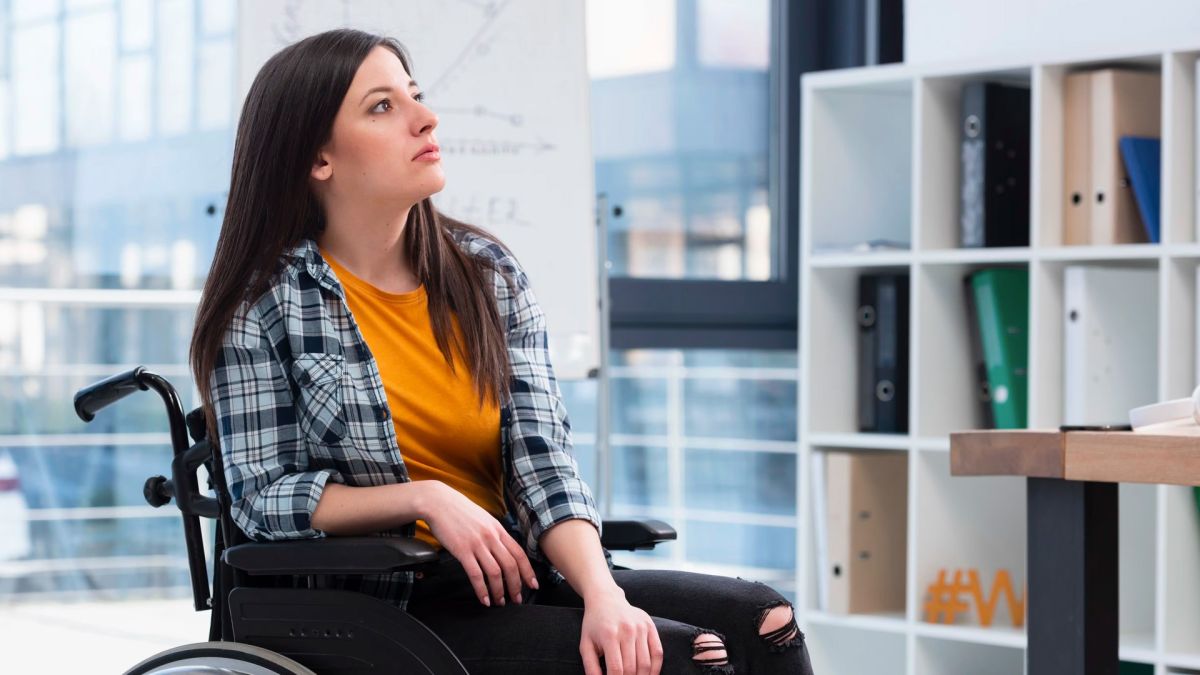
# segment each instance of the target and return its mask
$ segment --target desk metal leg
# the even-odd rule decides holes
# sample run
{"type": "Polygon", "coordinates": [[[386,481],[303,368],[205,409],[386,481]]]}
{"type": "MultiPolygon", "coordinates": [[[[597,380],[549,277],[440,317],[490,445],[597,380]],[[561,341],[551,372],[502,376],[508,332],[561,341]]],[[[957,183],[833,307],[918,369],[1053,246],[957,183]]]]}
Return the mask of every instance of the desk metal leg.
{"type": "Polygon", "coordinates": [[[1028,558],[1028,633],[1027,672],[1031,675],[1116,675],[1118,670],[1119,617],[1118,612],[1118,484],[1037,478],[1027,480],[1028,558]]]}

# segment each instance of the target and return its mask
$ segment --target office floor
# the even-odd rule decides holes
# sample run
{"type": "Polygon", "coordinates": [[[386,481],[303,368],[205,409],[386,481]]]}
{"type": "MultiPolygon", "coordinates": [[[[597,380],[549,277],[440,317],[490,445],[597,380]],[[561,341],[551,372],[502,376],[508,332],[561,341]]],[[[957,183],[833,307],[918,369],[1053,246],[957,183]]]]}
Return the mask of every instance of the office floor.
{"type": "Polygon", "coordinates": [[[4,647],[0,652],[0,670],[12,673],[120,673],[162,649],[207,639],[209,616],[208,612],[193,612],[189,599],[89,602],[0,605],[0,635],[4,636],[4,647]]]}

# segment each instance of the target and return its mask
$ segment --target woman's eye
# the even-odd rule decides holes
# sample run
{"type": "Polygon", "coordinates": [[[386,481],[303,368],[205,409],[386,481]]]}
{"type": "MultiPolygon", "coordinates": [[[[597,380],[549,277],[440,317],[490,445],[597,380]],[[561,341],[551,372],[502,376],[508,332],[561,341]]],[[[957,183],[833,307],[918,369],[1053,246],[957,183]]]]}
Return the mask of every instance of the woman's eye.
{"type": "MultiPolygon", "coordinates": [[[[386,105],[387,106],[385,110],[389,110],[393,107],[389,99],[384,98],[372,108],[372,112],[378,110],[380,106],[386,105]]],[[[425,102],[425,96],[423,93],[419,93],[413,96],[413,100],[419,103],[425,102]]]]}

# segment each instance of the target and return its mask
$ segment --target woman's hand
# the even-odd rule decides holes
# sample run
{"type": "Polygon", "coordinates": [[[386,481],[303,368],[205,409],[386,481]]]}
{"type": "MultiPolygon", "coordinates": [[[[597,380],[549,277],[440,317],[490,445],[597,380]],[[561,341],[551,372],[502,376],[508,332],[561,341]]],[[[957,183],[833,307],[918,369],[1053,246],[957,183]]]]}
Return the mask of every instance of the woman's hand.
{"type": "Polygon", "coordinates": [[[521,582],[523,578],[531,589],[538,589],[536,576],[523,549],[509,534],[497,519],[466,497],[441,481],[421,481],[427,484],[428,493],[422,515],[436,539],[461,563],[481,603],[488,606],[505,604],[505,588],[513,602],[521,603],[521,582]]]}
{"type": "Polygon", "coordinates": [[[580,648],[586,675],[659,675],[663,659],[663,651],[656,627],[646,612],[629,604],[619,587],[611,591],[585,599],[585,605],[580,648]],[[601,671],[599,660],[603,655],[606,669],[601,671]]]}

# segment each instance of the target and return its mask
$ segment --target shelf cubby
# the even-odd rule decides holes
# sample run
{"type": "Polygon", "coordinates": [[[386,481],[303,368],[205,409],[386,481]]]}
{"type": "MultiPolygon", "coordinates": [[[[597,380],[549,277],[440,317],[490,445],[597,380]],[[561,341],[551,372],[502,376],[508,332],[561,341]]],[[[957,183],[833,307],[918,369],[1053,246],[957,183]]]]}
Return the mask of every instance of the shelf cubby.
{"type": "Polygon", "coordinates": [[[1112,68],[1162,72],[1163,55],[1146,55],[1142,54],[1099,61],[1042,64],[1034,68],[1033,80],[1033,133],[1031,210],[1034,232],[1032,241],[1042,247],[1059,247],[1064,245],[1064,210],[1067,198],[1064,178],[1065,166],[1064,144],[1066,136],[1065,94],[1067,76],[1073,73],[1112,68]]]}
{"type": "Polygon", "coordinates": [[[828,247],[844,247],[880,239],[902,242],[911,242],[911,207],[913,108],[912,82],[908,79],[882,80],[820,90],[805,98],[806,112],[823,131],[805,139],[812,151],[808,173],[811,189],[806,193],[816,226],[811,232],[812,251],[816,252],[828,247]]]}
{"type": "MultiPolygon", "coordinates": [[[[945,569],[951,581],[956,570],[976,569],[987,597],[998,570],[1008,570],[1014,591],[1020,596],[1024,594],[1026,511],[1024,482],[1003,477],[950,477],[949,457],[945,452],[918,452],[916,482],[916,559],[913,604],[909,609],[910,619],[924,623],[928,587],[938,579],[939,571],[945,569]]],[[[991,629],[1011,629],[1013,625],[1007,605],[1001,600],[995,610],[991,629]]],[[[979,618],[972,602],[971,607],[954,625],[979,626],[979,618]]]]}
{"type": "Polygon", "coordinates": [[[869,673],[873,675],[903,675],[906,671],[906,636],[902,633],[842,624],[812,622],[806,632],[806,641],[809,648],[813,671],[824,675],[869,673]]]}
{"type": "Polygon", "coordinates": [[[1196,667],[1200,669],[1200,600],[1200,537],[1200,513],[1194,488],[1178,486],[1163,486],[1164,516],[1162,520],[1165,576],[1166,587],[1171,590],[1164,595],[1164,649],[1169,653],[1186,655],[1196,659],[1196,667]]]}
{"type": "Polygon", "coordinates": [[[976,379],[976,363],[973,359],[970,326],[973,317],[969,315],[964,280],[968,274],[981,269],[1004,267],[1027,268],[1025,264],[924,264],[917,269],[913,286],[915,290],[913,318],[917,333],[916,371],[916,433],[920,438],[939,437],[960,430],[984,427],[983,409],[979,401],[979,385],[976,379]]]}
{"type": "Polygon", "coordinates": [[[801,373],[811,390],[821,393],[808,399],[810,428],[814,433],[857,434],[859,429],[857,413],[858,331],[857,313],[858,305],[858,281],[861,275],[868,272],[907,272],[907,268],[887,267],[883,268],[841,267],[814,269],[811,277],[810,310],[811,321],[823,328],[814,334],[812,349],[820,351],[823,356],[819,362],[814,362],[807,373],[801,373]]]}
{"type": "Polygon", "coordinates": [[[1121,484],[1118,491],[1119,515],[1118,531],[1119,545],[1119,629],[1122,647],[1152,651],[1154,642],[1157,499],[1157,485],[1121,484]]]}
{"type": "Polygon", "coordinates": [[[916,672],[926,675],[960,675],[967,672],[973,675],[1011,675],[1022,672],[1024,664],[1024,650],[1019,648],[926,637],[919,637],[917,641],[916,658],[916,672]]]}
{"type": "MultiPolygon", "coordinates": [[[[1030,428],[1056,428],[1065,422],[1066,368],[1065,363],[1067,346],[1066,321],[1066,271],[1068,267],[1079,265],[1160,271],[1159,257],[1147,259],[1116,258],[1105,260],[1044,260],[1035,264],[1031,276],[1031,339],[1036,348],[1030,351],[1030,428]]],[[[1137,355],[1152,364],[1158,363],[1159,340],[1155,339],[1142,348],[1153,352],[1148,355],[1143,352],[1137,355]]],[[[1160,272],[1159,291],[1155,297],[1144,300],[1157,306],[1162,285],[1160,272]]],[[[1156,333],[1161,334],[1161,324],[1156,333]]],[[[1149,404],[1152,400],[1138,404],[1149,404]]]]}
{"type": "MultiPolygon", "coordinates": [[[[865,443],[855,446],[848,444],[813,446],[808,454],[810,459],[809,472],[815,471],[818,467],[815,462],[818,457],[824,460],[819,467],[828,472],[828,456],[832,453],[886,454],[905,457],[903,473],[898,469],[894,479],[906,482],[907,503],[911,505],[911,456],[907,447],[879,447],[885,444],[871,444],[873,434],[862,434],[857,437],[865,443]]],[[[809,577],[809,591],[807,595],[807,609],[825,616],[827,622],[853,623],[857,621],[876,622],[898,622],[902,627],[905,616],[904,607],[893,611],[838,613],[821,606],[819,590],[815,573],[809,577]]],[[[807,565],[811,569],[823,569],[831,564],[829,560],[820,560],[817,552],[821,546],[817,538],[827,534],[820,531],[815,525],[807,530],[808,541],[806,548],[808,555],[807,565]]],[[[904,558],[906,563],[909,546],[907,534],[912,519],[906,515],[903,525],[905,529],[904,558]]],[[[814,502],[809,505],[810,513],[828,513],[827,507],[814,502]]],[[[810,474],[809,481],[820,480],[824,487],[828,484],[826,475],[815,478],[810,474]]],[[[810,489],[808,493],[814,501],[818,496],[810,489]]],[[[826,488],[821,496],[828,499],[828,492],[826,488]]],[[[825,440],[834,440],[828,435],[824,435],[825,440]]]]}
{"type": "MultiPolygon", "coordinates": [[[[961,192],[962,94],[964,85],[973,82],[991,82],[1026,87],[1031,87],[1031,68],[1018,68],[1009,70],[928,77],[917,80],[918,118],[917,127],[919,174],[917,194],[917,245],[922,250],[957,249],[961,242],[960,211],[961,192]]],[[[1030,227],[1028,221],[1021,226],[1030,227]]]]}

